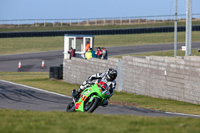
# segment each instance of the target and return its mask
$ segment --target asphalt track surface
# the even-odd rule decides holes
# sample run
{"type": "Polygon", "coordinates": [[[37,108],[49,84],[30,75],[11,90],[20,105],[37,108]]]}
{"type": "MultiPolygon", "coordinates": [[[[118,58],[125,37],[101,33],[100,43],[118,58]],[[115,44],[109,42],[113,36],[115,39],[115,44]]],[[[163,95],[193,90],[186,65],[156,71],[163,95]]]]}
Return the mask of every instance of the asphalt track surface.
{"type": "MultiPolygon", "coordinates": [[[[63,113],[66,109],[67,103],[71,102],[71,97],[60,94],[50,92],[31,87],[0,80],[0,109],[4,109],[25,110],[46,111],[63,111],[63,113]]],[[[109,105],[106,107],[98,107],[94,112],[94,113],[99,114],[119,114],[130,115],[143,116],[164,117],[191,117],[200,118],[200,116],[191,115],[191,116],[181,114],[165,113],[167,112],[157,111],[151,110],[133,107],[128,106],[116,105],[109,105]]]]}
{"type": "MultiPolygon", "coordinates": [[[[8,55],[4,55],[0,56],[0,71],[15,72],[20,71],[27,72],[48,72],[50,66],[58,66],[63,63],[63,59],[64,55],[63,56],[63,51],[50,51],[48,52],[42,52],[34,53],[20,54],[8,55]],[[20,60],[22,64],[22,67],[19,71],[18,69],[18,64],[20,60]],[[43,59],[45,63],[45,67],[43,68],[41,67],[42,61],[43,59]]],[[[113,47],[109,47],[107,48],[108,52],[108,56],[124,55],[129,54],[139,53],[146,52],[159,51],[172,50],[174,49],[174,45],[172,44],[154,44],[152,45],[143,45],[129,46],[113,47]]],[[[193,42],[192,44],[192,48],[200,48],[200,42],[193,42]]],[[[178,45],[178,49],[181,49],[181,45],[182,46],[186,45],[183,43],[179,43],[178,45]]]]}

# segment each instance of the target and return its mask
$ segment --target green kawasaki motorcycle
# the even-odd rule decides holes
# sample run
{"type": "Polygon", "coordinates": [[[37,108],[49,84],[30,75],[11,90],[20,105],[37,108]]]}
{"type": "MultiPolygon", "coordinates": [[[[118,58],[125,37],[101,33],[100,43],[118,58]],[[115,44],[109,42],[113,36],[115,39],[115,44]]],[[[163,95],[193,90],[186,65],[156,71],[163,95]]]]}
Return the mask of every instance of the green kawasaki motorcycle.
{"type": "MultiPolygon", "coordinates": [[[[75,112],[73,111],[82,112],[88,112],[92,113],[99,105],[102,105],[103,101],[108,98],[110,97],[110,93],[108,87],[108,86],[105,82],[99,81],[101,82],[94,83],[85,89],[78,97],[74,98],[73,99],[68,105],[66,111],[69,112],[75,112]]],[[[72,94],[73,96],[73,91],[72,94]]]]}

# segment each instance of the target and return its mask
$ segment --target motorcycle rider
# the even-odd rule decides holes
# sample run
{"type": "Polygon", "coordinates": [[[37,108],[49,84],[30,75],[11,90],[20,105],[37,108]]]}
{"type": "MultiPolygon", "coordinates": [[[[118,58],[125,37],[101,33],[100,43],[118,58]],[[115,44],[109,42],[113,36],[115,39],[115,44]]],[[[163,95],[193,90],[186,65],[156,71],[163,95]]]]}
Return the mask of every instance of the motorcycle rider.
{"type": "MultiPolygon", "coordinates": [[[[87,81],[84,81],[82,85],[80,86],[78,90],[73,93],[73,97],[75,97],[79,96],[81,92],[93,83],[92,81],[95,80],[101,81],[106,83],[107,84],[109,88],[110,95],[109,99],[113,94],[116,86],[116,82],[115,80],[117,76],[117,70],[113,69],[114,68],[109,68],[107,72],[105,73],[98,73],[93,75],[89,77],[87,81]]],[[[102,106],[106,106],[108,104],[108,100],[106,98],[102,104],[102,106]]]]}

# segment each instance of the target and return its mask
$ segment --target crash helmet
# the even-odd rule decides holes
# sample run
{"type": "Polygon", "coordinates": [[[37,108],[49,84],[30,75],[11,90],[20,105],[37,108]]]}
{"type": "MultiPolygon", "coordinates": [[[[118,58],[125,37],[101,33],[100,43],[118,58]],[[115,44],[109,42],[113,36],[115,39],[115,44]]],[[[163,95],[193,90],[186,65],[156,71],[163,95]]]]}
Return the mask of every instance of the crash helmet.
{"type": "Polygon", "coordinates": [[[106,74],[106,78],[108,81],[112,81],[116,79],[117,75],[117,70],[113,69],[114,68],[109,68],[106,74]]]}

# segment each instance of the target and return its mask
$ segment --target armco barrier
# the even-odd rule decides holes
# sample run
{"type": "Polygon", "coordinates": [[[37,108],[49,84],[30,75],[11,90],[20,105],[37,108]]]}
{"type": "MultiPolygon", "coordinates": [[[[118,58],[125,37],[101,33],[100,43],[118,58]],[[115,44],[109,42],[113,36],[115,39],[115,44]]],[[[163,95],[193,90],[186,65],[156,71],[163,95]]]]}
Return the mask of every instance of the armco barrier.
{"type": "MultiPolygon", "coordinates": [[[[4,38],[21,37],[40,37],[57,36],[64,36],[64,34],[68,34],[87,35],[107,35],[124,34],[134,34],[149,33],[153,33],[170,32],[174,32],[174,27],[151,27],[147,28],[141,28],[123,29],[116,29],[98,30],[81,30],[63,31],[37,31],[31,32],[1,32],[0,34],[0,38],[4,38]]],[[[200,31],[200,25],[194,25],[196,26],[192,26],[192,30],[195,31],[200,31]]],[[[178,26],[178,32],[186,31],[185,30],[185,26],[178,26]]]]}

